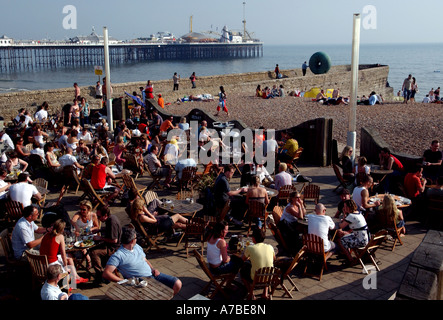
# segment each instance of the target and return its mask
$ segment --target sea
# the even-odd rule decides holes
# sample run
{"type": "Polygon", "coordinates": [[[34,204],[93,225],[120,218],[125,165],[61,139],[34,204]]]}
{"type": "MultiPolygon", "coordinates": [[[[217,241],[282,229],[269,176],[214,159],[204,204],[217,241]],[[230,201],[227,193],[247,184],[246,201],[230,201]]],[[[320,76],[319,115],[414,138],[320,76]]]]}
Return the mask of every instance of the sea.
{"type": "MultiPolygon", "coordinates": [[[[110,70],[111,83],[118,83],[171,79],[174,72],[179,73],[182,79],[188,79],[192,72],[196,72],[196,76],[205,76],[274,70],[277,63],[281,70],[288,69],[301,68],[302,63],[309,60],[312,55],[317,52],[323,52],[328,55],[333,65],[350,65],[352,57],[352,45],[268,45],[264,44],[262,56],[253,58],[187,61],[153,61],[111,65],[110,70]]],[[[359,50],[359,64],[387,64],[390,68],[388,81],[390,86],[394,88],[394,95],[400,90],[404,79],[411,73],[416,79],[419,89],[416,100],[420,100],[431,90],[443,85],[443,44],[361,44],[359,50]]],[[[71,87],[75,81],[81,86],[95,85],[96,81],[100,79],[94,72],[94,65],[85,67],[61,67],[54,69],[39,69],[16,72],[0,73],[0,93],[22,91],[71,87]]]]}

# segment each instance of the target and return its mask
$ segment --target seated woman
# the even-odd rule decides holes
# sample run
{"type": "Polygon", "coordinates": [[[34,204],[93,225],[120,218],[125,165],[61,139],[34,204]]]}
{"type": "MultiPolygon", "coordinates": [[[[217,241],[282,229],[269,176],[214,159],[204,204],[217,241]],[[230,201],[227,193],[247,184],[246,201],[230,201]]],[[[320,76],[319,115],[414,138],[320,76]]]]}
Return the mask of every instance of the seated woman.
{"type": "MultiPolygon", "coordinates": [[[[252,177],[251,185],[248,189],[246,196],[246,204],[249,205],[250,201],[258,201],[264,203],[266,207],[269,203],[269,200],[267,192],[265,188],[261,187],[260,186],[260,177],[256,175],[252,177]]],[[[262,228],[262,224],[260,219],[258,219],[257,224],[259,228],[262,228]]]]}
{"type": "Polygon", "coordinates": [[[71,128],[72,130],[76,130],[77,132],[77,133],[82,131],[82,126],[80,124],[80,120],[78,119],[73,119],[72,121],[71,128]]]}
{"type": "Polygon", "coordinates": [[[397,208],[394,198],[390,194],[386,194],[383,199],[383,204],[379,208],[379,210],[377,214],[383,223],[381,226],[383,228],[393,228],[393,222],[400,231],[401,235],[399,236],[403,236],[406,232],[405,227],[405,223],[402,211],[397,208]]]}
{"type": "Polygon", "coordinates": [[[115,161],[117,165],[122,167],[126,161],[126,160],[123,156],[123,154],[126,150],[126,146],[124,142],[123,141],[123,136],[117,136],[116,141],[116,143],[114,147],[113,152],[115,155],[115,161]]]}
{"type": "Polygon", "coordinates": [[[43,147],[45,143],[45,138],[47,139],[49,135],[45,132],[42,129],[39,123],[34,126],[33,137],[34,137],[34,141],[38,142],[40,145],[41,146],[43,147]]]}
{"type": "Polygon", "coordinates": [[[261,88],[261,87],[259,84],[256,89],[256,95],[254,96],[258,97],[262,97],[262,93],[263,95],[261,88]]]}
{"type": "Polygon", "coordinates": [[[339,225],[340,230],[337,231],[337,234],[340,239],[338,242],[338,245],[343,253],[345,254],[348,260],[351,264],[355,264],[356,262],[351,255],[350,249],[364,247],[368,244],[369,240],[369,233],[367,224],[365,219],[363,215],[359,213],[357,204],[352,200],[345,200],[343,209],[344,217],[341,221],[339,225]],[[342,230],[349,227],[349,231],[344,231],[342,230]]]}
{"type": "Polygon", "coordinates": [[[179,214],[175,214],[171,216],[167,215],[160,215],[156,212],[151,213],[145,205],[145,201],[141,198],[137,197],[133,202],[130,209],[130,216],[132,220],[137,221],[143,224],[151,224],[157,231],[157,233],[164,233],[173,234],[175,228],[185,229],[188,220],[179,214]]]}
{"type": "Polygon", "coordinates": [[[99,155],[101,159],[101,157],[108,157],[108,154],[106,150],[101,144],[100,140],[98,139],[94,139],[91,150],[90,151],[90,156],[91,158],[96,155],[99,155]]]}
{"type": "Polygon", "coordinates": [[[26,160],[28,156],[29,158],[30,152],[27,151],[24,145],[24,141],[23,137],[17,137],[15,141],[15,150],[17,157],[23,160],[26,160]]]}
{"type": "Polygon", "coordinates": [[[351,157],[353,150],[351,146],[345,146],[343,150],[339,159],[340,161],[340,167],[342,168],[343,172],[343,177],[344,179],[349,181],[354,180],[354,171],[353,164],[351,158],[351,157]]]}
{"type": "Polygon", "coordinates": [[[55,264],[58,264],[62,266],[63,272],[70,272],[72,277],[74,278],[77,284],[80,283],[88,282],[88,279],[82,278],[77,274],[73,258],[67,255],[65,246],[64,231],[66,224],[66,222],[61,219],[57,219],[54,224],[51,231],[45,234],[42,239],[40,247],[40,255],[46,255],[48,260],[48,266],[55,264]],[[70,266],[67,271],[66,268],[67,266],[70,266]]]}
{"type": "Polygon", "coordinates": [[[5,167],[8,173],[8,174],[12,172],[15,168],[15,170],[26,171],[28,164],[27,162],[19,158],[16,152],[12,152],[7,155],[9,157],[8,158],[5,164],[5,167]]]}
{"type": "MultiPolygon", "coordinates": [[[[80,201],[80,210],[76,213],[74,215],[71,220],[71,224],[75,227],[75,233],[77,237],[83,232],[89,234],[98,232],[100,229],[100,227],[96,213],[91,211],[93,207],[91,202],[87,200],[80,201]]],[[[91,259],[89,255],[86,255],[88,269],[92,268],[91,259]]],[[[83,254],[86,254],[88,252],[85,250],[83,250],[83,254]]]]}
{"type": "Polygon", "coordinates": [[[283,238],[287,241],[288,246],[292,247],[296,250],[299,245],[299,236],[298,219],[303,219],[306,214],[306,209],[301,198],[301,194],[297,192],[293,192],[289,195],[288,204],[284,210],[279,222],[277,226],[281,232],[283,238]]]}
{"type": "Polygon", "coordinates": [[[78,131],[74,129],[72,130],[71,131],[69,136],[68,136],[66,144],[67,148],[72,148],[72,149],[75,153],[78,146],[78,138],[77,140],[78,131]]]}
{"type": "Polygon", "coordinates": [[[228,225],[225,221],[221,221],[216,223],[213,228],[211,232],[210,237],[207,243],[207,259],[211,273],[215,275],[226,274],[230,273],[237,274],[243,263],[243,260],[239,257],[235,255],[230,257],[227,252],[227,244],[224,238],[228,232],[228,225]]]}
{"type": "Polygon", "coordinates": [[[359,176],[362,177],[363,175],[363,173],[367,175],[370,175],[370,168],[367,164],[367,160],[366,157],[362,156],[358,158],[357,163],[354,168],[355,180],[355,186],[356,184],[358,187],[359,183],[360,185],[359,176]]]}
{"type": "Polygon", "coordinates": [[[76,150],[78,154],[82,154],[86,156],[87,157],[89,157],[90,151],[90,150],[87,146],[84,140],[82,139],[80,139],[78,143],[78,145],[77,150],[76,150]]]}
{"type": "Polygon", "coordinates": [[[370,175],[365,175],[361,177],[360,185],[353,190],[352,198],[355,202],[359,211],[361,211],[366,215],[371,209],[376,207],[380,205],[380,200],[373,203],[369,203],[369,198],[370,198],[368,190],[372,187],[373,183],[373,179],[370,175]]]}
{"type": "Polygon", "coordinates": [[[47,165],[49,168],[56,172],[59,172],[63,169],[58,161],[57,157],[54,152],[54,150],[55,146],[53,142],[49,142],[45,144],[44,149],[45,157],[47,165]]]}

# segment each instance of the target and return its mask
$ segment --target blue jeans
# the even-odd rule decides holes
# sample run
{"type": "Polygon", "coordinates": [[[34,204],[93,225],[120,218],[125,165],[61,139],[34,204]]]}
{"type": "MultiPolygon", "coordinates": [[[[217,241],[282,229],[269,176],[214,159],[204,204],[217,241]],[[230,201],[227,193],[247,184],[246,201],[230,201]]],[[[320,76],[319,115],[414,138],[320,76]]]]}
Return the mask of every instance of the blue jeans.
{"type": "Polygon", "coordinates": [[[165,274],[161,273],[157,276],[151,276],[151,278],[153,278],[158,281],[171,288],[173,288],[178,278],[165,274]]]}
{"type": "Polygon", "coordinates": [[[411,90],[405,89],[404,90],[403,95],[405,100],[409,100],[411,96],[411,90]]]}

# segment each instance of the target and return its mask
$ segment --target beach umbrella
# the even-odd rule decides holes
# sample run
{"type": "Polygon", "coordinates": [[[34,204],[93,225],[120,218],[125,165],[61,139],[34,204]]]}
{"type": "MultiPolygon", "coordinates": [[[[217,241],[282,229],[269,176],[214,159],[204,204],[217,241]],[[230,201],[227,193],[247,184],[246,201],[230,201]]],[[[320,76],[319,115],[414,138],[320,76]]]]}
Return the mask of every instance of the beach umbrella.
{"type": "Polygon", "coordinates": [[[133,100],[139,104],[143,107],[145,107],[144,101],[143,103],[140,98],[136,96],[130,94],[125,91],[124,91],[126,95],[133,99],[133,100]]]}

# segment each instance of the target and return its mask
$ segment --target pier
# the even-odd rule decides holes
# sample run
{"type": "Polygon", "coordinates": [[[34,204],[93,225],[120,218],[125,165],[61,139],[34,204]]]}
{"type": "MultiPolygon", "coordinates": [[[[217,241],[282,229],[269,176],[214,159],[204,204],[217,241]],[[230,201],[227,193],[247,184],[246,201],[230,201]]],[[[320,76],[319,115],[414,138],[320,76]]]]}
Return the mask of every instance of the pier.
{"type": "MultiPolygon", "coordinates": [[[[174,60],[226,59],[254,58],[263,56],[263,42],[251,42],[249,43],[199,43],[165,44],[153,43],[139,44],[118,44],[109,46],[110,64],[116,64],[147,61],[174,60]]],[[[47,68],[71,67],[104,64],[104,45],[58,44],[35,44],[33,45],[17,45],[0,47],[0,72],[13,72],[47,68]]]]}

